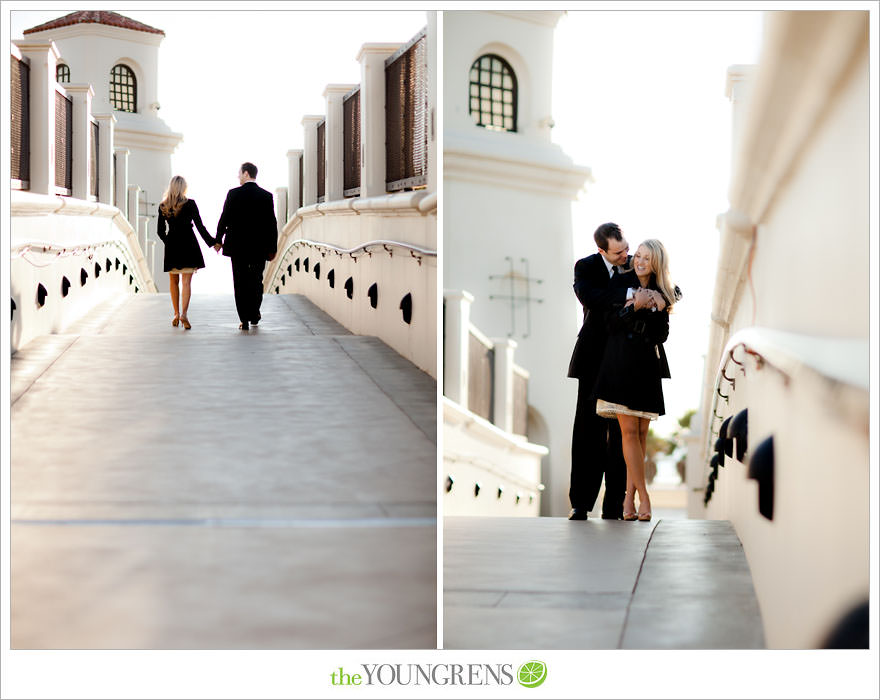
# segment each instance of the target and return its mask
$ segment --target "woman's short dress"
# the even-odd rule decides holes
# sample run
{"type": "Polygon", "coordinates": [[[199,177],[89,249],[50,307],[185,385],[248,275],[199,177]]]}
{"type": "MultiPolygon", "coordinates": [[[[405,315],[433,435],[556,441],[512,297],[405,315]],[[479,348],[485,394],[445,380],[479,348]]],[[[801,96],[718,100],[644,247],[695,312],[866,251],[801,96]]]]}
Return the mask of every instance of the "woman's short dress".
{"type": "Polygon", "coordinates": [[[597,415],[613,419],[619,414],[631,415],[652,420],[665,413],[665,408],[661,383],[661,378],[669,375],[665,355],[662,346],[668,335],[668,312],[645,309],[635,310],[631,306],[614,308],[607,316],[609,334],[594,391],[597,415]]]}
{"type": "Polygon", "coordinates": [[[208,247],[213,246],[216,241],[208,232],[201,219],[198,208],[194,200],[188,199],[175,216],[167,217],[159,210],[157,233],[165,245],[164,262],[164,271],[171,273],[193,273],[197,270],[205,267],[205,262],[193,229],[194,224],[208,247]]]}

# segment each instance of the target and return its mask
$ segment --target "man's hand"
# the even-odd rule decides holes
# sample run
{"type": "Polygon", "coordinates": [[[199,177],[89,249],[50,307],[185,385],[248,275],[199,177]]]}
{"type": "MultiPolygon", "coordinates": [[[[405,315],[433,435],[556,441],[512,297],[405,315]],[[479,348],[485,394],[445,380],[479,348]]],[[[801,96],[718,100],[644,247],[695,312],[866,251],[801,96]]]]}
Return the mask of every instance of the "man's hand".
{"type": "Polygon", "coordinates": [[[215,250],[219,252],[221,249],[221,245],[218,241],[213,247],[215,250]]]}

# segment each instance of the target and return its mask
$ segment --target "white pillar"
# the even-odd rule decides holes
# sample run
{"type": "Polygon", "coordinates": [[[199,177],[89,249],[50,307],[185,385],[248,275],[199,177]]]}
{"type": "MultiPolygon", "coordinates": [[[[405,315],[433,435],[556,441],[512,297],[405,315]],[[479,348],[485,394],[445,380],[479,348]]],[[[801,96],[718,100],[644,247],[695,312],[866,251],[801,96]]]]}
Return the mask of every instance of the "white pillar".
{"type": "Polygon", "coordinates": [[[137,216],[138,225],[137,229],[138,233],[138,241],[147,264],[152,274],[152,267],[149,262],[148,253],[148,249],[149,235],[148,231],[149,221],[149,217],[145,216],[137,216]]]}
{"type": "Polygon", "coordinates": [[[122,213],[125,218],[131,221],[128,215],[128,199],[129,195],[128,174],[128,157],[131,151],[127,148],[115,148],[114,153],[116,157],[114,191],[114,199],[113,203],[122,213]]]}
{"type": "Polygon", "coordinates": [[[474,297],[464,290],[460,291],[451,290],[444,292],[445,308],[444,378],[444,395],[458,404],[464,409],[468,408],[470,310],[474,297]]]}
{"type": "Polygon", "coordinates": [[[91,121],[91,101],[95,92],[90,84],[71,84],[65,86],[67,94],[72,99],[72,184],[71,193],[74,198],[88,201],[90,194],[90,182],[91,168],[90,147],[92,138],[91,121]]]}
{"type": "Polygon", "coordinates": [[[132,227],[138,235],[138,239],[140,243],[139,205],[140,189],[137,185],[129,185],[126,206],[126,217],[132,227]]]}
{"type": "Polygon", "coordinates": [[[357,59],[361,64],[361,88],[360,97],[361,119],[361,197],[379,196],[386,193],[385,109],[385,59],[399,49],[401,44],[388,44],[369,43],[362,45],[357,59]]]}
{"type": "Polygon", "coordinates": [[[99,202],[111,205],[115,204],[114,192],[115,186],[113,171],[113,158],[114,128],[116,121],[115,115],[110,114],[93,115],[98,124],[99,141],[98,146],[98,198],[99,202]]]}
{"type": "Polygon", "coordinates": [[[333,84],[328,84],[323,94],[326,102],[325,144],[326,154],[325,177],[325,202],[343,200],[344,180],[344,168],[343,145],[344,136],[343,123],[343,97],[357,85],[333,84]]]}
{"type": "Polygon", "coordinates": [[[517,344],[512,338],[492,338],[494,346],[494,424],[506,432],[513,433],[514,396],[514,352],[517,344]]]}
{"type": "Polygon", "coordinates": [[[29,64],[29,106],[30,192],[44,194],[55,194],[55,106],[56,66],[59,55],[58,49],[52,41],[40,40],[15,40],[15,44],[29,64]]]}
{"type": "Polygon", "coordinates": [[[299,187],[300,189],[300,163],[303,156],[303,149],[294,149],[287,152],[288,162],[288,217],[292,218],[295,213],[303,204],[300,200],[299,187]]]}
{"type": "Polygon", "coordinates": [[[437,91],[438,87],[437,72],[437,11],[428,11],[427,16],[428,20],[426,37],[427,45],[428,103],[428,168],[426,188],[428,192],[437,192],[437,91]]]}
{"type": "Polygon", "coordinates": [[[152,240],[148,240],[147,243],[148,253],[147,255],[148,267],[154,280],[158,278],[156,267],[156,241],[152,240]]]}
{"type": "Polygon", "coordinates": [[[313,115],[303,116],[302,123],[304,129],[303,194],[303,206],[308,206],[317,202],[317,125],[325,117],[313,115]]]}
{"type": "Polygon", "coordinates": [[[288,217],[288,204],[287,187],[280,187],[275,189],[275,196],[276,218],[278,232],[280,233],[287,221],[288,217]]]}

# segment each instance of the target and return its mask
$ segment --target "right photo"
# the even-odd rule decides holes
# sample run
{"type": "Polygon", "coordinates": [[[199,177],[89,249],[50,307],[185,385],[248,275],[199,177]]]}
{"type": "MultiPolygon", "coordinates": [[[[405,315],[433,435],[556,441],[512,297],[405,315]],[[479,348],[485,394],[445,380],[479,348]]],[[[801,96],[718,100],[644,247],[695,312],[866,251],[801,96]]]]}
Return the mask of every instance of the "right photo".
{"type": "Polygon", "coordinates": [[[869,13],[865,11],[700,11],[448,11],[443,13],[443,383],[442,387],[443,641],[445,649],[868,649],[869,622],[869,291],[869,13]]]}

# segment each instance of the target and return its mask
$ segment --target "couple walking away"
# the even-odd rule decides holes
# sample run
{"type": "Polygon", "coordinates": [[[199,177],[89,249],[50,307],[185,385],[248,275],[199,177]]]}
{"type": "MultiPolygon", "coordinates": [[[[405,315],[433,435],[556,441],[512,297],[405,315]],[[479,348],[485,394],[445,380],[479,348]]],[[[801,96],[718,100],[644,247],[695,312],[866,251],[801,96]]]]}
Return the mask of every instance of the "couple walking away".
{"type": "Polygon", "coordinates": [[[578,395],[572,442],[572,467],[569,498],[572,506],[569,520],[586,520],[597,499],[604,474],[605,490],[602,507],[602,519],[650,521],[652,515],[645,477],[646,443],[649,423],[665,413],[661,379],[671,377],[663,345],[668,335],[670,309],[682,297],[679,288],[670,282],[666,249],[656,238],[641,242],[633,256],[628,256],[629,246],[617,224],[605,223],[593,233],[598,252],[575,263],[574,290],[584,309],[584,319],[571,360],[568,376],[578,379],[578,395]],[[636,493],[640,502],[636,512],[636,493]]]}
{"type": "Polygon", "coordinates": [[[165,245],[164,270],[169,273],[170,292],[174,313],[172,326],[183,325],[184,329],[192,328],[187,316],[190,299],[192,274],[206,265],[193,230],[193,224],[208,246],[231,258],[235,302],[241,330],[249,330],[250,324],[256,325],[261,319],[260,309],[263,290],[262,277],[266,261],[274,259],[277,251],[277,227],[272,194],[256,185],[257,167],[247,161],[241,167],[238,175],[241,186],[228,192],[217,227],[217,237],[212,237],[203,223],[195,201],[186,197],[187,183],[180,175],[173,176],[160,204],[157,233],[165,245]]]}

